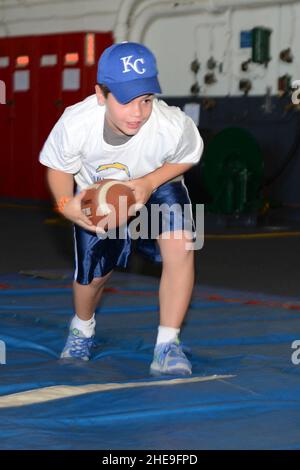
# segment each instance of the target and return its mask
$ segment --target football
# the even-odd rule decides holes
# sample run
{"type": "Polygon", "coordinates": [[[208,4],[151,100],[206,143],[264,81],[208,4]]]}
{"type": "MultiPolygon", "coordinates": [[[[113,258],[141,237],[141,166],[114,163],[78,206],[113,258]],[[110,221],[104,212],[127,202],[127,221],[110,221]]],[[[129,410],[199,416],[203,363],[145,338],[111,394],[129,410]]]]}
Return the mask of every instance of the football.
{"type": "Polygon", "coordinates": [[[135,203],[135,199],[133,191],[121,181],[108,179],[104,179],[94,184],[86,189],[86,193],[81,202],[81,207],[84,214],[91,220],[93,224],[106,230],[112,229],[116,227],[121,226],[127,222],[133,209],[135,203]]]}

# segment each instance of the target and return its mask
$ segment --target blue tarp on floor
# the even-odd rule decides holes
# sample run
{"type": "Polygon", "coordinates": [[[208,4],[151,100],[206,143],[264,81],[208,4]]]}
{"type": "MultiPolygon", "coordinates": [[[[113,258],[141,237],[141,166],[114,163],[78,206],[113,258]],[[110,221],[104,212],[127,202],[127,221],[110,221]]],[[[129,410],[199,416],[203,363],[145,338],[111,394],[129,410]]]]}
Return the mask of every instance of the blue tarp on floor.
{"type": "Polygon", "coordinates": [[[87,363],[64,363],[58,359],[67,334],[67,326],[72,314],[71,277],[69,273],[29,273],[0,277],[0,305],[2,360],[4,342],[6,349],[6,364],[0,364],[0,449],[178,449],[300,449],[300,404],[299,393],[300,365],[292,363],[292,343],[300,338],[300,302],[296,299],[285,299],[197,286],[181,338],[186,347],[191,350],[193,376],[178,380],[166,377],[150,378],[148,371],[152,356],[158,319],[158,279],[124,273],[115,273],[107,286],[103,300],[97,312],[97,345],[93,359],[87,363]]]}

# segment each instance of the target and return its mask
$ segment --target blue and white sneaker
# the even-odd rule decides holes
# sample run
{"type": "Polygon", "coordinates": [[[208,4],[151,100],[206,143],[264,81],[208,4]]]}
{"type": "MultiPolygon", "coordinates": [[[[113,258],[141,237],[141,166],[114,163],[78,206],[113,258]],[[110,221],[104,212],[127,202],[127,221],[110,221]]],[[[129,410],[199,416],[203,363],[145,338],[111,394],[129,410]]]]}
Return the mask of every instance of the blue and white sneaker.
{"type": "Polygon", "coordinates": [[[173,342],[159,344],[155,346],[153,361],[150,367],[150,374],[153,375],[192,375],[192,366],[190,362],[185,355],[180,344],[179,340],[177,340],[173,342]]]}
{"type": "Polygon", "coordinates": [[[75,328],[70,329],[66,344],[62,352],[60,357],[63,359],[80,359],[87,362],[90,358],[92,350],[94,343],[94,336],[89,338],[85,337],[81,331],[75,328]]]}

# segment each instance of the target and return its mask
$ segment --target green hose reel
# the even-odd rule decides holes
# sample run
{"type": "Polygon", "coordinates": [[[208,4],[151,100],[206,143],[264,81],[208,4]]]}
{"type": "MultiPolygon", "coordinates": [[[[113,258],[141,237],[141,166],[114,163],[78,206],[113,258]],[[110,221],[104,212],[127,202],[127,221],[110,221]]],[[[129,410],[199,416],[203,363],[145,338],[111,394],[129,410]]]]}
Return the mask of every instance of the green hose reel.
{"type": "Polygon", "coordinates": [[[262,202],[259,198],[259,189],[261,186],[264,170],[264,164],[260,148],[254,137],[247,130],[240,128],[226,128],[216,135],[208,144],[203,157],[203,181],[211,197],[211,202],[205,207],[209,212],[221,214],[240,214],[251,213],[255,211],[261,206],[262,202]]]}

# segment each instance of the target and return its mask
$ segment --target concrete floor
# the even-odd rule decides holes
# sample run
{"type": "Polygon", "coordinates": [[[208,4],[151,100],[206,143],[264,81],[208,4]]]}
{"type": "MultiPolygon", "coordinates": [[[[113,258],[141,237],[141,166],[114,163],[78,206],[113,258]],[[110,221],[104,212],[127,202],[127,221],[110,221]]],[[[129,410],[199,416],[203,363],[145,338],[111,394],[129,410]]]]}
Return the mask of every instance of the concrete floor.
{"type": "MultiPolygon", "coordinates": [[[[295,236],[268,238],[220,239],[210,239],[209,235],[214,232],[210,227],[203,248],[196,253],[196,281],[204,285],[277,295],[299,297],[298,279],[300,271],[300,262],[299,235],[295,236]]],[[[1,203],[1,217],[2,221],[0,235],[1,239],[0,268],[0,273],[9,273],[30,270],[50,270],[73,269],[73,250],[72,229],[68,222],[61,219],[47,206],[29,205],[10,205],[1,203]]],[[[129,272],[159,276],[161,267],[146,260],[139,255],[132,255],[128,269],[129,272]]],[[[239,229],[234,232],[253,233],[253,229],[239,229]]],[[[233,230],[223,229],[222,233],[232,234],[233,230]]],[[[263,226],[258,231],[266,231],[263,226]]]]}
{"type": "MultiPolygon", "coordinates": [[[[298,279],[300,272],[300,236],[296,233],[292,236],[283,236],[277,237],[272,234],[270,238],[259,238],[223,239],[222,235],[238,234],[242,232],[250,235],[254,232],[266,232],[273,233],[269,226],[274,218],[268,221],[268,227],[261,226],[257,229],[249,228],[242,228],[215,230],[211,227],[205,231],[206,235],[204,246],[200,251],[196,252],[196,277],[197,283],[218,287],[230,288],[253,292],[259,292],[268,294],[298,297],[299,293],[298,279]],[[220,238],[211,239],[210,235],[215,232],[219,233],[220,238]]],[[[2,202],[0,205],[2,221],[0,235],[1,239],[0,274],[30,270],[50,270],[73,269],[73,245],[71,224],[61,219],[47,206],[9,204],[2,202]]],[[[159,276],[161,268],[159,264],[154,264],[135,254],[131,258],[128,271],[141,274],[159,276]]],[[[291,227],[287,225],[284,230],[297,230],[298,222],[291,227]]]]}

